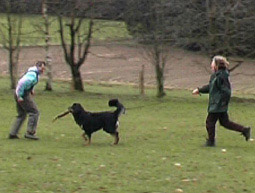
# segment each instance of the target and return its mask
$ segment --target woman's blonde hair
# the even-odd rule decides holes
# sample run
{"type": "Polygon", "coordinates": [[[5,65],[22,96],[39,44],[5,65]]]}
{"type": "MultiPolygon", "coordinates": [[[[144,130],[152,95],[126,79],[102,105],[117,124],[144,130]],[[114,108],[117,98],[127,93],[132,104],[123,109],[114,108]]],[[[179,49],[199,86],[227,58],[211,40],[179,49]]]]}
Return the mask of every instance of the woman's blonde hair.
{"type": "Polygon", "coordinates": [[[229,63],[225,57],[219,55],[215,55],[217,56],[214,56],[212,60],[214,61],[216,66],[220,69],[220,68],[224,68],[228,69],[229,67],[229,63]]]}

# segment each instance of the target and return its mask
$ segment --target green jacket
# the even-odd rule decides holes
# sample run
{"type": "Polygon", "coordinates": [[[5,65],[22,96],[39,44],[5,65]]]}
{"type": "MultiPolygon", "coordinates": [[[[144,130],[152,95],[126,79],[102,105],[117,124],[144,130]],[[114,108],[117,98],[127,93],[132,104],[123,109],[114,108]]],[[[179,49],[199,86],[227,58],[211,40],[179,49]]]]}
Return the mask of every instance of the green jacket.
{"type": "Polygon", "coordinates": [[[219,70],[213,74],[212,74],[208,85],[206,85],[201,88],[199,88],[199,92],[202,93],[209,93],[209,99],[208,112],[210,113],[214,113],[227,112],[228,110],[228,105],[230,100],[231,94],[231,86],[229,80],[229,73],[226,69],[223,69],[219,70]]]}

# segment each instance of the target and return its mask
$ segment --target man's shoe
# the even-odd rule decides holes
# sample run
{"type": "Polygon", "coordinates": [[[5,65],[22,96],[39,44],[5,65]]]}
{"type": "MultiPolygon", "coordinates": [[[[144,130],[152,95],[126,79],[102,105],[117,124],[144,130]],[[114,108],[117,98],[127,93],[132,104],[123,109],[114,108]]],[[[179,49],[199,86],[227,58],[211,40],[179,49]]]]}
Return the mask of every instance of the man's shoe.
{"type": "Polygon", "coordinates": [[[26,133],[24,136],[25,138],[35,140],[39,140],[39,138],[34,134],[26,133]]]}
{"type": "Polygon", "coordinates": [[[243,133],[242,131],[242,135],[246,138],[245,139],[247,142],[251,137],[251,128],[249,127],[245,127],[243,133]]]}
{"type": "Polygon", "coordinates": [[[7,138],[12,139],[18,139],[20,138],[16,135],[9,134],[9,137],[7,138]]]}
{"type": "Polygon", "coordinates": [[[212,140],[207,139],[205,145],[207,147],[215,147],[215,141],[210,141],[212,140]]]}

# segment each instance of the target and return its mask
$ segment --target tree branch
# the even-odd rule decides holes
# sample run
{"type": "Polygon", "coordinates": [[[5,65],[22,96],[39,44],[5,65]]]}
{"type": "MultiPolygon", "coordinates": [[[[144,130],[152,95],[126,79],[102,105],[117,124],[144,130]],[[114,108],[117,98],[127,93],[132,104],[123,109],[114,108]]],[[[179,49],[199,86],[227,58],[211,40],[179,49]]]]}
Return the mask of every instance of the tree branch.
{"type": "Polygon", "coordinates": [[[93,27],[94,23],[93,19],[90,19],[89,24],[89,30],[87,36],[87,41],[84,45],[84,49],[83,54],[81,58],[79,58],[79,60],[77,64],[78,67],[80,67],[85,60],[88,53],[89,53],[89,49],[91,44],[92,35],[93,31],[93,27]]]}
{"type": "Polygon", "coordinates": [[[70,65],[69,63],[70,59],[69,53],[68,53],[64,37],[64,30],[62,18],[59,14],[58,18],[59,22],[59,31],[61,39],[61,44],[63,48],[66,62],[70,65]]]}
{"type": "Polygon", "coordinates": [[[232,72],[233,71],[240,66],[241,66],[241,65],[244,61],[239,60],[241,61],[235,60],[229,60],[232,61],[237,62],[237,64],[231,68],[230,67],[229,72],[232,72]]]}

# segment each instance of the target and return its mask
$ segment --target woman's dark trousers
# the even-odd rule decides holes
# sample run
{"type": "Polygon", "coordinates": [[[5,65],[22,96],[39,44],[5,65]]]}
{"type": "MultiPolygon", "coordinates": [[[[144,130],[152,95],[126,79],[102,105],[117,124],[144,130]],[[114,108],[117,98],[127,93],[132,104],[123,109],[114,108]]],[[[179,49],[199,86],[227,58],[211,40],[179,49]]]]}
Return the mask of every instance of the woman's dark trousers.
{"type": "Polygon", "coordinates": [[[245,127],[239,124],[233,122],[229,120],[229,117],[227,112],[224,112],[220,113],[208,113],[208,115],[206,121],[206,127],[208,134],[208,139],[209,141],[214,143],[215,139],[215,129],[217,120],[219,120],[220,124],[224,127],[230,130],[231,130],[243,133],[242,132],[245,130],[245,127]]]}

